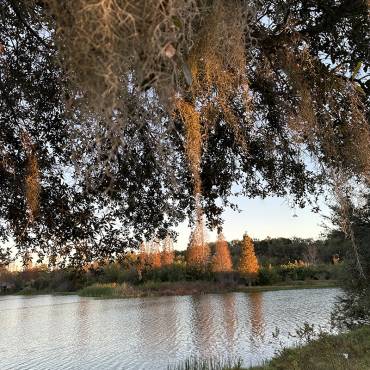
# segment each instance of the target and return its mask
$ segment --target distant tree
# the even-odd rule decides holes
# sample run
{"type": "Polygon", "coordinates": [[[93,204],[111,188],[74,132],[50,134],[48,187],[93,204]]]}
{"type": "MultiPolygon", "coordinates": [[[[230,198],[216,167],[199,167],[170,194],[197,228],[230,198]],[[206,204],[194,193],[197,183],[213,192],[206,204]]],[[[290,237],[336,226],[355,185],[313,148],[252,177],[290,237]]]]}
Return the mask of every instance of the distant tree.
{"type": "Polygon", "coordinates": [[[143,272],[145,269],[148,263],[148,254],[147,247],[145,242],[143,242],[140,244],[136,267],[139,281],[143,280],[142,279],[143,272]]]}
{"type": "Polygon", "coordinates": [[[258,260],[255,254],[253,240],[246,234],[244,234],[243,241],[239,263],[238,270],[241,275],[242,276],[248,279],[249,285],[252,280],[256,278],[259,271],[259,265],[258,260]]]}
{"type": "Polygon", "coordinates": [[[159,251],[157,252],[153,252],[150,256],[150,264],[151,268],[156,269],[160,268],[161,266],[161,255],[159,251]]]}
{"type": "Polygon", "coordinates": [[[212,262],[211,267],[213,272],[228,272],[232,271],[233,267],[230,252],[227,241],[225,239],[222,233],[221,232],[218,236],[218,240],[216,241],[215,248],[215,253],[212,259],[212,262]]]}
{"type": "Polygon", "coordinates": [[[158,240],[154,239],[149,242],[149,257],[148,257],[150,268],[155,269],[157,269],[161,267],[161,261],[160,244],[158,240]]]}
{"type": "Polygon", "coordinates": [[[209,261],[209,257],[210,251],[208,245],[205,243],[201,244],[194,244],[189,247],[187,251],[186,259],[187,265],[196,269],[205,270],[209,261]]]}
{"type": "Polygon", "coordinates": [[[162,266],[168,266],[173,264],[174,260],[174,256],[173,241],[171,237],[167,235],[163,242],[163,249],[161,253],[161,262],[162,266]]]}
{"type": "Polygon", "coordinates": [[[266,264],[272,263],[273,264],[284,264],[297,260],[303,259],[308,244],[313,242],[310,240],[296,238],[291,239],[287,238],[267,238],[260,241],[255,241],[255,250],[259,257],[261,263],[266,264]]]}
{"type": "Polygon", "coordinates": [[[199,220],[194,230],[191,235],[190,242],[187,250],[186,257],[186,261],[188,266],[197,270],[205,271],[209,262],[210,254],[210,249],[208,245],[205,240],[205,229],[203,221],[199,220]]]}
{"type": "Polygon", "coordinates": [[[317,263],[318,257],[318,249],[316,244],[314,243],[308,243],[306,247],[306,251],[304,253],[303,258],[305,262],[311,265],[315,265],[317,263]]]}
{"type": "Polygon", "coordinates": [[[339,230],[331,230],[326,236],[326,238],[322,240],[318,240],[315,242],[318,247],[318,252],[319,260],[324,263],[333,263],[333,257],[342,261],[345,257],[350,249],[350,244],[349,240],[345,239],[343,236],[343,232],[339,230]]]}

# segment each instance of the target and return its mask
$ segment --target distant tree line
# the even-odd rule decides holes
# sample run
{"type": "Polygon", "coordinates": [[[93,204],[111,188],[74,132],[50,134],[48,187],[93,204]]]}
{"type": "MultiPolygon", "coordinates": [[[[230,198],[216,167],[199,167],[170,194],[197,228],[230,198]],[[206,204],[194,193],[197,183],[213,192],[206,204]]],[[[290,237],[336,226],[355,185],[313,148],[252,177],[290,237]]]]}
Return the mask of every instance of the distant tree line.
{"type": "MultiPolygon", "coordinates": [[[[254,244],[255,252],[261,265],[265,266],[272,265],[286,264],[290,262],[301,261],[311,264],[325,264],[336,263],[344,259],[347,253],[351,252],[349,241],[344,238],[342,233],[338,231],[332,231],[328,236],[322,239],[284,238],[268,238],[261,240],[255,239],[254,244]]],[[[233,264],[235,265],[240,257],[243,240],[233,240],[228,242],[233,264]]],[[[215,243],[209,243],[212,252],[215,247],[215,243]]],[[[183,253],[176,250],[176,253],[181,255],[183,253]]]]}

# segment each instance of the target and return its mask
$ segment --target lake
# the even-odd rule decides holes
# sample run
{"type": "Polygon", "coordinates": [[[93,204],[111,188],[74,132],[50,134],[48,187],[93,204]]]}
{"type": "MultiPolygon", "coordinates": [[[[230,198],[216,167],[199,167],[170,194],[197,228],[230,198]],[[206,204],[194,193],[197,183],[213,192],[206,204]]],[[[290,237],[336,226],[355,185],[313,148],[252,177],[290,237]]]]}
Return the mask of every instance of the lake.
{"type": "Polygon", "coordinates": [[[15,296],[0,296],[0,369],[18,369],[166,369],[168,364],[174,364],[192,356],[204,358],[223,357],[241,358],[245,366],[254,365],[272,357],[281,344],[292,345],[296,339],[288,335],[305,322],[325,327],[329,327],[330,315],[336,296],[341,292],[337,289],[309,289],[267,292],[214,294],[193,296],[108,300],[100,300],[75,296],[53,296],[49,295],[29,297],[15,296]],[[271,335],[278,327],[280,331],[280,338],[276,339],[271,335]]]}

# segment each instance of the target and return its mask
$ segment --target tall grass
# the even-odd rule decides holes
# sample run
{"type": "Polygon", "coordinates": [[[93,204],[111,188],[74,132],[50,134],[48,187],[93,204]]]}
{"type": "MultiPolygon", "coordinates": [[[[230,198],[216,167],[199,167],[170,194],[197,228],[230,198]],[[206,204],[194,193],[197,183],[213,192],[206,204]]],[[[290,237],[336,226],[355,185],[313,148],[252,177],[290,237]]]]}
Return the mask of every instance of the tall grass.
{"type": "MultiPolygon", "coordinates": [[[[337,335],[333,335],[322,332],[318,334],[318,338],[314,339],[310,339],[310,334],[307,338],[307,333],[310,333],[309,328],[305,327],[297,331],[297,335],[302,339],[306,338],[307,342],[297,343],[296,347],[282,349],[276,357],[259,366],[248,368],[250,370],[350,370],[370,370],[370,326],[365,326],[355,330],[337,335]]],[[[175,365],[168,366],[167,370],[243,370],[241,360],[222,360],[212,359],[204,360],[196,358],[190,358],[182,363],[175,365]]]]}
{"type": "Polygon", "coordinates": [[[79,295],[87,297],[110,298],[134,297],[138,296],[139,292],[138,292],[130,285],[125,283],[121,284],[112,283],[108,284],[98,284],[100,283],[86,287],[79,291],[79,295]]]}
{"type": "Polygon", "coordinates": [[[311,340],[306,344],[299,345],[295,348],[287,348],[282,350],[278,356],[265,364],[265,365],[253,368],[253,370],[350,370],[370,370],[370,327],[366,326],[347,333],[336,335],[331,335],[323,333],[315,340],[311,340]]]}
{"type": "Polygon", "coordinates": [[[179,364],[168,366],[167,370],[241,370],[242,361],[240,359],[236,360],[226,359],[228,360],[214,359],[201,359],[194,357],[190,358],[179,364]]]}

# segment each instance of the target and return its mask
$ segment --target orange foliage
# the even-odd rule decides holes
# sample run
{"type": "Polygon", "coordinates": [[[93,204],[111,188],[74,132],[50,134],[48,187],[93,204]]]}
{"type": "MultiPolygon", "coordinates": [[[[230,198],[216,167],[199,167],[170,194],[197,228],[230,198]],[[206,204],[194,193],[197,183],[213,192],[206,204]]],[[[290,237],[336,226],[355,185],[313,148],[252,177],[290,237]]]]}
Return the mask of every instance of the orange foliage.
{"type": "Polygon", "coordinates": [[[161,260],[160,245],[158,241],[159,240],[151,240],[149,244],[149,255],[148,262],[151,268],[156,269],[161,267],[161,260]]]}
{"type": "Polygon", "coordinates": [[[228,272],[232,271],[232,262],[230,253],[227,241],[225,240],[223,235],[219,233],[218,239],[216,243],[215,250],[215,254],[212,259],[212,271],[215,272],[228,272]]]}
{"type": "Polygon", "coordinates": [[[148,253],[146,245],[143,241],[140,246],[140,248],[138,258],[138,268],[137,266],[138,271],[139,271],[143,270],[148,262],[148,253]]]}
{"type": "Polygon", "coordinates": [[[186,256],[186,260],[188,265],[195,268],[204,270],[209,262],[210,250],[209,246],[205,241],[205,234],[204,223],[202,219],[198,219],[196,227],[191,236],[190,244],[187,250],[186,256]]]}
{"type": "Polygon", "coordinates": [[[154,252],[149,255],[149,263],[151,267],[151,268],[156,269],[161,267],[161,256],[160,252],[154,252]]]}
{"type": "Polygon", "coordinates": [[[173,264],[174,260],[174,252],[172,251],[162,251],[161,258],[161,262],[162,266],[168,266],[173,264]]]}
{"type": "Polygon", "coordinates": [[[259,271],[259,264],[257,258],[255,254],[253,240],[246,234],[244,234],[242,247],[241,254],[239,262],[238,271],[243,275],[248,278],[256,278],[259,271]]]}
{"type": "Polygon", "coordinates": [[[193,245],[188,248],[186,256],[187,265],[197,268],[201,268],[201,269],[205,268],[208,262],[209,258],[210,250],[208,244],[204,243],[204,244],[197,245],[193,245]]]}
{"type": "Polygon", "coordinates": [[[163,249],[161,255],[161,260],[162,266],[168,266],[173,264],[174,258],[173,242],[171,238],[168,236],[167,236],[163,243],[163,249]]]}

